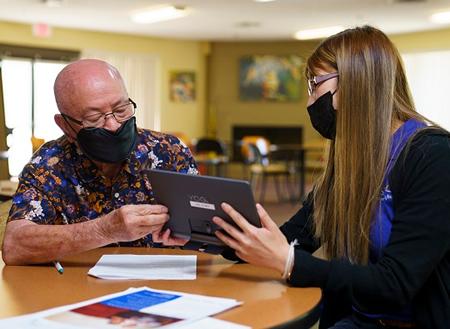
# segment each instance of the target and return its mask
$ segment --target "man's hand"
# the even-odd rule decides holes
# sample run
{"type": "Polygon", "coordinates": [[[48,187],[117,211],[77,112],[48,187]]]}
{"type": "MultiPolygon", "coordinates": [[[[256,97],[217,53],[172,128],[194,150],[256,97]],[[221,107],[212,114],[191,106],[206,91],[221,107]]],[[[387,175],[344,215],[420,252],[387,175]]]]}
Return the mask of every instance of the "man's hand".
{"type": "Polygon", "coordinates": [[[108,239],[111,239],[111,242],[134,241],[154,232],[160,232],[164,224],[168,221],[169,217],[167,208],[161,205],[125,205],[100,218],[98,222],[98,229],[101,235],[108,239]]]}
{"type": "Polygon", "coordinates": [[[82,252],[120,241],[133,241],[155,232],[160,232],[169,218],[167,207],[159,205],[126,205],[94,220],[89,220],[71,225],[39,225],[27,219],[20,219],[9,222],[6,226],[5,236],[3,245],[2,254],[5,263],[9,265],[20,265],[50,262],[68,255],[82,252]]]}
{"type": "Polygon", "coordinates": [[[165,246],[184,246],[189,240],[184,239],[172,236],[171,237],[171,233],[170,229],[166,229],[164,232],[160,231],[156,231],[152,233],[152,238],[153,242],[161,243],[165,246]]]}

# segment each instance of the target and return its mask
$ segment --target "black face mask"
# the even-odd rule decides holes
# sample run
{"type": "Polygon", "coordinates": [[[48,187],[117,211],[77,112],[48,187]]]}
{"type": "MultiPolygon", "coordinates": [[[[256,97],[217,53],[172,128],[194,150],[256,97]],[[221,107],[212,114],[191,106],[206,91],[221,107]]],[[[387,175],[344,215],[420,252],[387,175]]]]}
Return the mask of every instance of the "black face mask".
{"type": "Polygon", "coordinates": [[[122,124],[122,125],[117,131],[112,132],[103,128],[84,128],[79,131],[77,135],[77,140],[81,149],[90,159],[107,163],[117,163],[123,161],[128,158],[136,143],[137,135],[136,120],[134,116],[122,124]]]}
{"type": "Polygon", "coordinates": [[[318,98],[314,103],[307,107],[311,122],[314,128],[324,137],[328,139],[334,139],[336,134],[336,112],[332,104],[333,100],[333,96],[335,92],[327,92],[318,98]]]}

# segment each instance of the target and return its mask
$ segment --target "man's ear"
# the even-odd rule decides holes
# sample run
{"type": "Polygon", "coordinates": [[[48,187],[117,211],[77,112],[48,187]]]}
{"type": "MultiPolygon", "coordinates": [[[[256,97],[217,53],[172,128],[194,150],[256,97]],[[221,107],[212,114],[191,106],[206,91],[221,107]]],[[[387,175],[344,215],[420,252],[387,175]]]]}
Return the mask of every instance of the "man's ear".
{"type": "Polygon", "coordinates": [[[76,140],[76,136],[75,131],[71,128],[67,122],[63,117],[61,114],[55,114],[54,117],[55,122],[60,128],[64,133],[66,135],[70,142],[74,142],[76,140]]]}

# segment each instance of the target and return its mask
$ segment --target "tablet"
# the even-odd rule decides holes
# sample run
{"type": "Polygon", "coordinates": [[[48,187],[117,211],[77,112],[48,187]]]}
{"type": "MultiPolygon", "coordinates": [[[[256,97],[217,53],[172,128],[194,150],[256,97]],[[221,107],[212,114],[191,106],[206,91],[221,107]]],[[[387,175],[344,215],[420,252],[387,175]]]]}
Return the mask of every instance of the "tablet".
{"type": "Polygon", "coordinates": [[[221,228],[213,223],[212,218],[218,216],[236,226],[232,219],[222,210],[221,203],[225,202],[229,204],[246,218],[254,226],[261,227],[260,220],[256,208],[250,184],[246,181],[218,177],[191,175],[171,171],[157,170],[149,170],[149,176],[155,200],[159,204],[165,205],[169,209],[170,219],[166,225],[171,231],[174,236],[191,240],[188,249],[194,249],[214,253],[219,253],[225,245],[213,233],[221,228]]]}

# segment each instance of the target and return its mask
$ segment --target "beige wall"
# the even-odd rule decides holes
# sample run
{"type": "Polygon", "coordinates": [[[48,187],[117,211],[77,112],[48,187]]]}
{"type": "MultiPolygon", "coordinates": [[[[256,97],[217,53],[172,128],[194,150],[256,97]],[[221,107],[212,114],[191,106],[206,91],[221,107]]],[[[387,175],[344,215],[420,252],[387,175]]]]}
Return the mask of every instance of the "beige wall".
{"type": "MultiPolygon", "coordinates": [[[[231,136],[231,125],[236,124],[292,125],[302,124],[305,129],[305,139],[315,138],[319,136],[311,127],[306,110],[306,87],[302,86],[303,94],[299,102],[283,103],[257,102],[243,102],[239,100],[238,89],[238,69],[239,59],[242,55],[259,54],[297,54],[305,59],[317,45],[317,41],[307,42],[292,41],[278,42],[215,42],[211,44],[202,42],[166,39],[82,30],[54,28],[52,37],[47,39],[33,37],[30,25],[5,22],[0,22],[0,43],[5,43],[29,46],[70,49],[77,50],[90,49],[154,55],[161,59],[161,128],[165,131],[181,131],[192,137],[200,137],[208,131],[213,134],[217,130],[217,137],[229,140],[231,136]],[[168,94],[169,71],[178,69],[193,70],[197,73],[197,102],[182,104],[170,102],[168,94]],[[209,53],[209,61],[205,60],[209,53]]],[[[390,36],[402,52],[450,49],[450,29],[405,34],[390,36]]]]}
{"type": "Polygon", "coordinates": [[[394,42],[401,52],[422,52],[426,51],[449,50],[450,48],[450,28],[445,29],[420,32],[408,33],[402,34],[390,35],[391,40],[394,42]]]}
{"type": "MultiPolygon", "coordinates": [[[[306,109],[306,101],[307,97],[305,85],[302,85],[303,95],[300,101],[289,103],[254,102],[244,102],[239,100],[239,83],[238,79],[239,69],[239,58],[244,55],[259,54],[297,54],[306,59],[319,42],[311,42],[287,41],[285,42],[215,42],[211,44],[211,53],[209,63],[209,93],[208,107],[210,130],[216,124],[218,137],[227,140],[231,140],[231,127],[237,124],[270,125],[303,125],[305,140],[319,137],[312,127],[306,109]]],[[[390,36],[401,52],[412,52],[450,49],[450,29],[395,35],[390,36]]]]}
{"type": "Polygon", "coordinates": [[[287,42],[216,42],[211,44],[211,54],[209,64],[209,112],[213,118],[209,121],[217,122],[217,136],[228,141],[232,139],[231,130],[233,125],[272,125],[276,126],[289,125],[302,125],[304,129],[304,140],[319,136],[311,127],[306,109],[307,94],[305,85],[302,79],[302,95],[299,101],[293,102],[267,102],[243,101],[239,100],[239,58],[244,55],[263,54],[276,54],[280,55],[297,54],[305,60],[315,47],[317,42],[285,41],[287,42]]]}
{"type": "Polygon", "coordinates": [[[160,58],[161,76],[160,86],[161,122],[161,130],[166,131],[183,131],[190,137],[198,137],[205,134],[205,121],[206,57],[209,44],[202,42],[153,38],[140,36],[60,28],[54,28],[51,37],[46,39],[34,37],[30,25],[5,22],[0,22],[0,43],[4,43],[28,46],[69,49],[74,50],[93,49],[108,51],[155,55],[160,58]],[[197,101],[190,103],[174,103],[169,100],[169,90],[168,86],[170,70],[188,70],[197,72],[197,101]]]}

